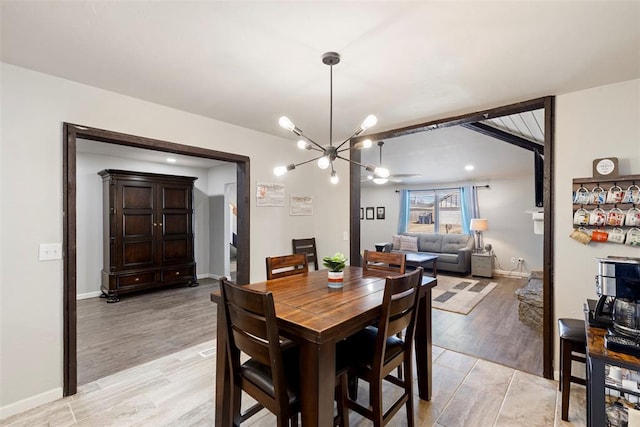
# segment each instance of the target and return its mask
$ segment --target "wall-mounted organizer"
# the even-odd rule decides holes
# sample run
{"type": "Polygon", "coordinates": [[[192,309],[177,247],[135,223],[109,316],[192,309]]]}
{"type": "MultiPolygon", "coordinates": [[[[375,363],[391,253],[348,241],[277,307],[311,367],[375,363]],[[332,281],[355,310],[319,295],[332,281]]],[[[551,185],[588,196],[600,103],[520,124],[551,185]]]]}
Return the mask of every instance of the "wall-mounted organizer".
{"type": "Polygon", "coordinates": [[[588,234],[591,238],[591,242],[602,242],[624,244],[640,247],[640,175],[628,175],[608,178],[573,178],[573,223],[575,228],[588,234]]]}

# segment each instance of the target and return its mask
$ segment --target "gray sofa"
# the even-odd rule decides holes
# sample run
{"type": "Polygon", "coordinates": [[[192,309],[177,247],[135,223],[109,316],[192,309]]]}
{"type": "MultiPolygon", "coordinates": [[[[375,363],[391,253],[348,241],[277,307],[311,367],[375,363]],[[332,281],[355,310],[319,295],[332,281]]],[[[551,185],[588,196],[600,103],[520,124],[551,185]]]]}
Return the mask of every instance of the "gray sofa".
{"type": "MultiPolygon", "coordinates": [[[[464,274],[469,274],[471,270],[471,255],[473,251],[474,238],[470,235],[462,234],[433,234],[411,233],[400,233],[403,235],[417,237],[418,253],[423,253],[438,256],[437,263],[437,267],[438,271],[446,271],[464,274]]],[[[388,243],[384,250],[388,252],[397,252],[412,253],[409,251],[404,251],[393,249],[392,243],[388,243]]]]}

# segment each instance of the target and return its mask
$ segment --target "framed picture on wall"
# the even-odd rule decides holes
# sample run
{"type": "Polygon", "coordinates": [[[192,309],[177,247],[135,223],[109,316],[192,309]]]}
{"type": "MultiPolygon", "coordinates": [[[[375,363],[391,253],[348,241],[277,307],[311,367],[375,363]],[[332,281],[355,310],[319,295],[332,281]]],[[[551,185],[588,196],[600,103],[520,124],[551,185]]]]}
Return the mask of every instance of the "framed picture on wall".
{"type": "Polygon", "coordinates": [[[385,218],[385,207],[377,207],[376,210],[376,218],[379,220],[384,220],[385,218]]]}
{"type": "Polygon", "coordinates": [[[374,214],[374,208],[372,207],[367,207],[366,210],[366,219],[369,220],[373,220],[375,219],[374,214]]]}
{"type": "Polygon", "coordinates": [[[360,209],[360,219],[363,220],[364,218],[364,209],[362,206],[360,209]]]}

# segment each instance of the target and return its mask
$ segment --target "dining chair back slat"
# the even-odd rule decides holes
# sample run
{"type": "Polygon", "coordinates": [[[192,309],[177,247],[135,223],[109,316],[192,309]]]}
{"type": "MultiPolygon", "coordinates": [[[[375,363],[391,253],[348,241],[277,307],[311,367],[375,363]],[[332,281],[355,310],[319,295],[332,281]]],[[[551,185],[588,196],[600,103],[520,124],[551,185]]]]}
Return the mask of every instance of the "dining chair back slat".
{"type": "Polygon", "coordinates": [[[294,254],[290,255],[269,257],[266,258],[266,271],[268,280],[299,274],[305,274],[309,272],[307,256],[304,254],[294,254]]]}
{"type": "Polygon", "coordinates": [[[292,246],[294,254],[298,254],[303,253],[307,255],[308,263],[314,266],[315,270],[319,270],[319,262],[317,254],[316,241],[315,237],[312,238],[292,239],[292,246]]]}
{"type": "Polygon", "coordinates": [[[365,272],[370,271],[385,271],[400,274],[404,274],[406,270],[406,255],[403,253],[385,252],[381,252],[365,250],[363,257],[363,268],[365,272]]]}

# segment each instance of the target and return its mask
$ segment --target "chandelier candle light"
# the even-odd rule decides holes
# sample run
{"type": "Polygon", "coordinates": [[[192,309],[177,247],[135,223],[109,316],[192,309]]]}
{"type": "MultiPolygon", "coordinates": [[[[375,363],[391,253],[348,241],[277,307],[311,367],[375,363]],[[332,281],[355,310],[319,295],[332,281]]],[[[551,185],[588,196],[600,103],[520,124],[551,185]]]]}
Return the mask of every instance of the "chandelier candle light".
{"type": "Polygon", "coordinates": [[[325,52],[322,57],[322,62],[330,67],[330,111],[329,134],[329,146],[322,146],[305,135],[302,130],[295,126],[293,122],[288,118],[284,116],[279,119],[279,125],[284,128],[292,132],[301,138],[297,144],[300,149],[312,150],[320,152],[320,156],[300,163],[283,166],[274,167],[274,175],[280,176],[294,169],[298,166],[317,160],[317,164],[319,168],[324,169],[331,167],[331,175],[330,179],[331,183],[336,184],[340,181],[334,168],[333,161],[338,158],[364,168],[369,172],[380,178],[387,178],[390,174],[388,169],[371,165],[365,165],[341,156],[340,153],[353,149],[371,148],[373,142],[368,139],[359,142],[352,147],[341,148],[353,138],[359,135],[377,123],[377,118],[373,115],[367,116],[358,129],[350,136],[338,145],[334,146],[332,140],[332,124],[333,72],[333,66],[340,62],[340,55],[335,52],[325,52]]]}

